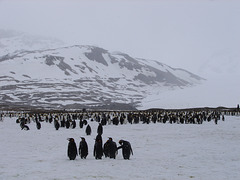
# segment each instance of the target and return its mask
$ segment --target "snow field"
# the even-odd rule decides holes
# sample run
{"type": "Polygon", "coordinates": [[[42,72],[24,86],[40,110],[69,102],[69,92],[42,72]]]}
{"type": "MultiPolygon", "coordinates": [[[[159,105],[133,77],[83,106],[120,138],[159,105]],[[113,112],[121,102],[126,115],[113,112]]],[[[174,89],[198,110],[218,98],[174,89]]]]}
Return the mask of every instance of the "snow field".
{"type": "Polygon", "coordinates": [[[14,180],[18,179],[31,180],[54,179],[58,180],[73,179],[85,179],[90,180],[95,179],[99,180],[108,179],[147,179],[156,180],[195,179],[222,180],[227,179],[236,180],[240,178],[240,158],[239,151],[240,133],[239,129],[240,125],[240,117],[225,116],[225,121],[220,121],[216,126],[213,121],[209,122],[205,122],[201,125],[193,124],[164,124],[160,123],[154,124],[141,124],[107,125],[103,127],[103,143],[111,136],[116,143],[121,139],[128,140],[132,145],[134,155],[128,160],[124,160],[120,149],[115,160],[103,157],[103,160],[95,160],[93,156],[93,148],[97,130],[98,123],[89,121],[92,131],[91,136],[85,136],[85,130],[86,126],[82,129],[79,128],[78,121],[76,129],[70,129],[60,128],[57,132],[53,124],[42,122],[42,128],[38,131],[34,122],[29,123],[30,131],[21,130],[20,125],[15,123],[16,118],[4,118],[4,122],[0,122],[0,130],[1,134],[0,139],[0,180],[14,180]],[[87,158],[83,160],[78,156],[75,161],[70,161],[67,156],[67,147],[68,143],[67,138],[73,137],[78,147],[81,135],[85,137],[89,148],[89,154],[87,158]]]}

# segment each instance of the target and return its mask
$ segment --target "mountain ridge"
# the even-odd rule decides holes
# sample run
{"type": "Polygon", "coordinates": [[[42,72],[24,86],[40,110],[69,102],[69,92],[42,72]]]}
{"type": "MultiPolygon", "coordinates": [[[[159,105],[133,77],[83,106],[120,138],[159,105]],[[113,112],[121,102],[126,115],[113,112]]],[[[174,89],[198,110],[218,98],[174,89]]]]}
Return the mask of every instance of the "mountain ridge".
{"type": "Polygon", "coordinates": [[[17,52],[0,57],[0,61],[2,69],[0,75],[0,86],[1,92],[0,96],[3,103],[13,101],[18,104],[37,106],[48,106],[51,104],[56,107],[63,108],[72,104],[80,104],[91,107],[104,105],[114,103],[119,103],[130,104],[134,107],[140,106],[142,98],[151,92],[152,87],[165,89],[174,88],[181,88],[195,85],[204,79],[187,71],[180,69],[171,67],[156,61],[151,60],[147,60],[134,58],[124,53],[112,54],[105,49],[94,46],[75,45],[66,47],[43,50],[37,50],[17,52]],[[160,70],[155,66],[148,65],[150,61],[152,64],[156,64],[163,69],[160,70]]]}
{"type": "Polygon", "coordinates": [[[128,109],[140,107],[143,99],[149,95],[158,94],[159,92],[176,89],[180,89],[194,86],[201,83],[204,79],[188,71],[178,68],[173,68],[167,65],[154,60],[150,60],[139,58],[135,58],[125,53],[119,52],[111,52],[103,48],[97,46],[83,45],[74,45],[68,46],[62,43],[60,48],[58,41],[29,37],[25,34],[4,31],[2,37],[0,32],[0,41],[2,52],[0,52],[0,106],[8,106],[51,108],[61,109],[68,108],[77,109],[81,107],[86,108],[110,108],[116,109],[117,107],[128,109]],[[29,47],[29,43],[23,44],[30,41],[34,46],[29,47]]]}

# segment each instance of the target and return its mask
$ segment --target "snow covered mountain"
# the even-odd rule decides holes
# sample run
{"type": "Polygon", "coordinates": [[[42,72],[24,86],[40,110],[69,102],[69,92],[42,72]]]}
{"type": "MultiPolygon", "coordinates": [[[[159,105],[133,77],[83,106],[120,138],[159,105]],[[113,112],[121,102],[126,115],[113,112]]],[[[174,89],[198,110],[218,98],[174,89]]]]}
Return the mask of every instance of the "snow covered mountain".
{"type": "Polygon", "coordinates": [[[112,53],[102,48],[94,46],[85,46],[81,45],[69,46],[59,48],[60,42],[55,40],[33,37],[20,33],[12,31],[0,31],[0,44],[1,48],[0,59],[0,106],[34,107],[40,107],[56,109],[73,108],[71,109],[94,107],[98,108],[119,109],[132,109],[141,106],[142,100],[150,95],[158,94],[159,92],[171,89],[180,89],[201,83],[202,78],[182,69],[177,69],[161,63],[157,61],[135,58],[123,53],[119,52],[112,53]]]}
{"type": "Polygon", "coordinates": [[[110,105],[115,103],[130,104],[134,107],[139,106],[143,98],[149,94],[162,89],[171,88],[181,88],[199,83],[204,79],[182,69],[178,69],[172,68],[164,64],[154,61],[142,59],[135,59],[124,53],[111,53],[104,49],[93,46],[76,46],[44,50],[24,51],[8,54],[0,57],[0,93],[1,103],[7,104],[12,103],[21,106],[36,106],[58,108],[79,108],[85,106],[93,106],[110,105]]]}

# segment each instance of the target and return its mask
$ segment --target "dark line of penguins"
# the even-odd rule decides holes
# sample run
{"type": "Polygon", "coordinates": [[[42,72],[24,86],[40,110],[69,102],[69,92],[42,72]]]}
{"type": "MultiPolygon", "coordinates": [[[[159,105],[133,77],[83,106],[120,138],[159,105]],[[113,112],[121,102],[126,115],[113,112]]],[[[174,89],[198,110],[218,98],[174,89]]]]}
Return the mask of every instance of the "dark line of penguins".
{"type": "MultiPolygon", "coordinates": [[[[140,124],[138,123],[147,124],[153,123],[188,124],[201,124],[204,122],[209,122],[213,120],[217,125],[220,119],[225,120],[225,115],[240,115],[240,112],[218,111],[211,111],[207,110],[197,111],[168,111],[158,111],[151,110],[149,111],[117,112],[109,111],[111,112],[94,112],[68,113],[39,113],[35,114],[27,113],[22,113],[16,121],[16,123],[20,123],[21,130],[29,130],[27,124],[32,121],[36,123],[36,128],[41,130],[41,122],[53,123],[56,130],[60,128],[70,128],[74,129],[77,125],[76,120],[79,120],[79,127],[82,128],[87,124],[86,130],[86,134],[89,135],[89,130],[91,128],[87,121],[88,120],[99,122],[102,126],[109,125],[114,124],[112,125],[134,124],[140,124]]],[[[15,114],[11,114],[8,116],[18,116],[15,114]]]]}

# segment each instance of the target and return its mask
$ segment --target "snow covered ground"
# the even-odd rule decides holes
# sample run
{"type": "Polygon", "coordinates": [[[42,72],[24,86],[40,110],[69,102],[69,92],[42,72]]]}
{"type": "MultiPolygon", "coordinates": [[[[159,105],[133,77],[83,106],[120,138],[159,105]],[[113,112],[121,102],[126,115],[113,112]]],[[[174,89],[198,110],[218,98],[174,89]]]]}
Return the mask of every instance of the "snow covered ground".
{"type": "Polygon", "coordinates": [[[209,122],[205,122],[201,125],[193,124],[164,124],[160,123],[154,124],[138,124],[110,125],[104,126],[103,139],[104,143],[110,135],[117,143],[121,138],[131,142],[134,154],[130,160],[124,160],[120,150],[116,159],[103,158],[102,160],[95,160],[93,156],[93,146],[98,124],[95,122],[89,122],[92,128],[92,136],[85,136],[85,129],[80,129],[77,122],[77,129],[70,129],[60,128],[57,132],[52,124],[43,122],[40,130],[36,129],[35,123],[29,124],[30,130],[28,131],[21,130],[19,124],[16,124],[16,118],[4,118],[3,122],[0,122],[0,130],[1,134],[0,139],[0,180],[41,180],[45,179],[54,180],[78,179],[91,180],[125,179],[137,180],[141,179],[162,180],[188,179],[201,180],[224,180],[228,179],[235,180],[240,179],[240,130],[240,117],[225,116],[225,121],[220,121],[216,126],[213,121],[209,122]],[[67,138],[73,137],[78,145],[80,140],[80,135],[85,137],[89,147],[89,154],[87,158],[83,160],[78,156],[75,161],[70,161],[67,156],[67,147],[68,143],[67,138]]]}

